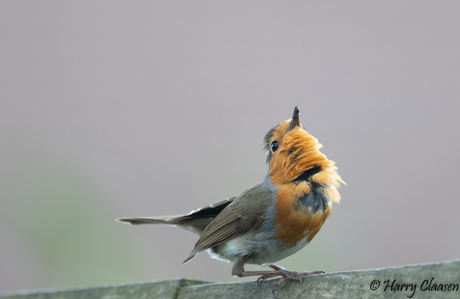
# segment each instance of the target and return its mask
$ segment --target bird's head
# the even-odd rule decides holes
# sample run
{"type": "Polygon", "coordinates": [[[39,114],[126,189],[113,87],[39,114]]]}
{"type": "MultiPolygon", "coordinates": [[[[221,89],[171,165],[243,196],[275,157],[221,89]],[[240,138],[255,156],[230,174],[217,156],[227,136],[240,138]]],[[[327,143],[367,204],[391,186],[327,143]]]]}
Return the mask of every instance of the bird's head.
{"type": "Polygon", "coordinates": [[[276,185],[282,185],[297,181],[315,182],[338,187],[340,182],[344,183],[336,171],[337,169],[334,162],[327,159],[326,155],[320,152],[321,145],[316,138],[307,132],[301,124],[299,118],[300,110],[295,106],[292,118],[281,123],[270,130],[264,137],[264,149],[267,150],[267,161],[269,168],[270,182],[276,185]]]}

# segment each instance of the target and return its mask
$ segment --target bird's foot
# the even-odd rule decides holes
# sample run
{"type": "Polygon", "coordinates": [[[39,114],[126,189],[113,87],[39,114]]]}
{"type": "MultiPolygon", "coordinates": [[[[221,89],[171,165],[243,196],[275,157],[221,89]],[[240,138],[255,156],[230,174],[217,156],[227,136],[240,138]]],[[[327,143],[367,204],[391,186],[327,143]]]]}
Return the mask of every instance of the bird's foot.
{"type": "Polygon", "coordinates": [[[326,272],[319,270],[307,272],[304,272],[290,271],[282,267],[278,266],[274,264],[269,265],[269,267],[275,270],[275,271],[265,274],[261,276],[257,279],[257,284],[260,285],[261,281],[270,278],[278,276],[281,276],[281,279],[273,286],[272,293],[275,298],[277,298],[275,294],[278,287],[281,283],[288,279],[294,280],[298,281],[303,282],[303,281],[302,277],[310,275],[318,274],[322,274],[326,272]]]}

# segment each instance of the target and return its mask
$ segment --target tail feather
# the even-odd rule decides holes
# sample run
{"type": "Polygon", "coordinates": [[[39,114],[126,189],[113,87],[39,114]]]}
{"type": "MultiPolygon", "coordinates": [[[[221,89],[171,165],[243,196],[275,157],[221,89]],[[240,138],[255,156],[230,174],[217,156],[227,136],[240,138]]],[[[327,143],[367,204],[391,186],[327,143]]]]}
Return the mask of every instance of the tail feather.
{"type": "Polygon", "coordinates": [[[173,225],[175,224],[173,220],[175,216],[159,216],[155,217],[146,217],[126,218],[122,218],[116,219],[117,221],[132,224],[130,225],[151,224],[166,224],[173,225]]]}
{"type": "Polygon", "coordinates": [[[187,263],[188,262],[193,258],[195,257],[195,255],[199,252],[194,249],[192,251],[182,263],[183,264],[187,263]]]}
{"type": "Polygon", "coordinates": [[[148,217],[122,218],[116,219],[117,221],[131,224],[132,225],[149,224],[153,224],[176,225],[184,229],[197,234],[200,235],[209,223],[225,208],[237,197],[233,197],[204,207],[184,215],[166,216],[148,217]]]}

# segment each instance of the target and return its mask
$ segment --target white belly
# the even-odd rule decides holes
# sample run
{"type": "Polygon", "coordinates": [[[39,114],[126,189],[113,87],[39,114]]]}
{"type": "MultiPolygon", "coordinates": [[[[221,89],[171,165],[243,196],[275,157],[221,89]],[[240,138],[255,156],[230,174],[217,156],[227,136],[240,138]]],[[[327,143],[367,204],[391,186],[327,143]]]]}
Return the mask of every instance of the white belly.
{"type": "Polygon", "coordinates": [[[216,247],[216,248],[207,251],[212,257],[220,260],[233,261],[242,256],[250,257],[247,261],[247,263],[261,265],[271,264],[283,259],[297,252],[308,244],[306,237],[297,242],[295,246],[291,247],[286,246],[281,240],[274,240],[273,236],[269,236],[265,233],[252,234],[250,232],[249,234],[233,239],[216,247]]]}

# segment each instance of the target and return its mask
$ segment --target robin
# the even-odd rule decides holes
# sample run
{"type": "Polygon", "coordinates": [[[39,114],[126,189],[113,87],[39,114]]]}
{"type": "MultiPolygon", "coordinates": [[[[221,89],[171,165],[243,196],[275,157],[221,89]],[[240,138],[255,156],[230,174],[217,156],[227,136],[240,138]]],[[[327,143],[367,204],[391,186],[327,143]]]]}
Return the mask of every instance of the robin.
{"type": "Polygon", "coordinates": [[[340,195],[337,189],[343,181],[337,172],[336,164],[319,151],[322,146],[317,139],[307,132],[299,122],[299,109],[295,107],[292,118],[281,123],[268,131],[263,140],[264,148],[267,152],[268,173],[262,182],[248,189],[238,196],[215,203],[184,215],[135,218],[122,218],[116,220],[134,225],[143,224],[159,224],[174,225],[197,234],[201,236],[195,246],[183,263],[190,261],[199,252],[207,250],[213,258],[234,262],[231,273],[236,277],[259,276],[258,283],[262,280],[278,276],[282,277],[272,290],[273,296],[280,283],[287,279],[301,280],[303,276],[324,273],[323,271],[301,272],[289,271],[273,263],[292,255],[307,245],[315,236],[331,213],[333,202],[340,203],[340,195]],[[274,271],[245,271],[244,264],[268,265],[274,271]]]}

